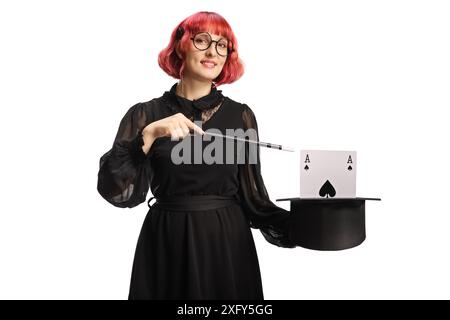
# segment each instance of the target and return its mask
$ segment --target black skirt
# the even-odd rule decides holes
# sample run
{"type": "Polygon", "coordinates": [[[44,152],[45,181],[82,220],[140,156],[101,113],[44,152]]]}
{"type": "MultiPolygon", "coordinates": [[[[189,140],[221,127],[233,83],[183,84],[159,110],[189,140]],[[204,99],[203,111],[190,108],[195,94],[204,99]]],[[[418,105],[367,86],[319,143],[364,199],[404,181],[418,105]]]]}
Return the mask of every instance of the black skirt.
{"type": "Polygon", "coordinates": [[[253,238],[248,222],[240,205],[236,200],[224,197],[197,196],[195,197],[186,197],[184,201],[176,200],[169,202],[160,200],[152,206],[143,223],[136,250],[132,272],[129,296],[130,300],[145,299],[264,299],[257,255],[253,238]]]}

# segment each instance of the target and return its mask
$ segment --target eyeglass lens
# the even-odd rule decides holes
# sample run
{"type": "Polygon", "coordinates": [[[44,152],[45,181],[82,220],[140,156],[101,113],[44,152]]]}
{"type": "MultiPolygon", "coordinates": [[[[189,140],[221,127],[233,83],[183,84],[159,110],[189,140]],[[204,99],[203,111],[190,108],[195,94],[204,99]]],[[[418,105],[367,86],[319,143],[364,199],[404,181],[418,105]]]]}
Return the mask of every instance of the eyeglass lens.
{"type": "Polygon", "coordinates": [[[212,42],[216,42],[216,50],[219,55],[226,56],[228,52],[228,44],[227,40],[223,39],[221,39],[217,41],[213,41],[208,33],[198,33],[194,38],[194,45],[197,49],[201,50],[205,50],[209,48],[212,42]]]}

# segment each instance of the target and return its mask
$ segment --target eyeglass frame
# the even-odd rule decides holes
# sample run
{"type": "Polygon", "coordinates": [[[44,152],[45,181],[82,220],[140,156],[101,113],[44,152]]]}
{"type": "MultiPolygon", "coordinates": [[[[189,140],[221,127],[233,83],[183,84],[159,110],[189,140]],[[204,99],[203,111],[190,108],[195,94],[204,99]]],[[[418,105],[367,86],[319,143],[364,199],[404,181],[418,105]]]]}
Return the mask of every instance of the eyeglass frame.
{"type": "Polygon", "coordinates": [[[227,39],[225,38],[221,38],[218,40],[213,40],[211,34],[208,33],[210,32],[203,31],[201,32],[197,32],[194,36],[190,38],[192,41],[194,46],[197,50],[204,51],[208,50],[211,46],[212,43],[215,42],[215,49],[218,55],[222,57],[227,57],[230,53],[234,52],[233,43],[227,39]],[[210,42],[207,48],[203,49],[199,49],[195,44],[194,40],[197,35],[199,34],[203,34],[203,33],[207,34],[209,36],[210,40],[210,42]],[[218,51],[217,47],[218,43],[223,39],[225,39],[227,40],[227,54],[225,55],[220,54],[218,51]],[[229,45],[230,42],[231,44],[231,48],[228,47],[229,45]]]}

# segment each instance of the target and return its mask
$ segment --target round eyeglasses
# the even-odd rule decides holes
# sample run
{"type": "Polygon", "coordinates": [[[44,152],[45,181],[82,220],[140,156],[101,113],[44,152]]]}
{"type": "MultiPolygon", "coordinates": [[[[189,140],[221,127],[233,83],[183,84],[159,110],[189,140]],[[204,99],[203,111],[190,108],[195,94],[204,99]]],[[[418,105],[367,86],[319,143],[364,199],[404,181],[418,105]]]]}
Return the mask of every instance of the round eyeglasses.
{"type": "Polygon", "coordinates": [[[202,33],[198,33],[193,37],[191,37],[191,41],[192,40],[195,47],[199,50],[203,51],[208,49],[214,41],[216,43],[215,47],[216,51],[219,55],[224,57],[228,55],[229,53],[233,52],[233,48],[228,48],[228,42],[227,40],[222,38],[218,40],[212,40],[212,39],[211,35],[207,32],[200,32],[202,33]]]}

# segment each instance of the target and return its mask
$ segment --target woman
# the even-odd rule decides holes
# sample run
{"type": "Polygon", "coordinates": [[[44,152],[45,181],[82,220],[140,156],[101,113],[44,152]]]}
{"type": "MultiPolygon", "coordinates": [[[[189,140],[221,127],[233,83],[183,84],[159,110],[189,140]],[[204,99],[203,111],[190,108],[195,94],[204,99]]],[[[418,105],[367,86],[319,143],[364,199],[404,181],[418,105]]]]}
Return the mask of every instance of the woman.
{"type": "MultiPolygon", "coordinates": [[[[214,12],[199,12],[185,19],[173,31],[168,47],[159,53],[159,64],[166,73],[180,81],[158,98],[132,106],[122,119],[112,148],[101,157],[98,178],[98,191],[108,202],[118,207],[134,207],[145,201],[149,187],[157,201],[152,206],[144,221],[137,244],[131,278],[129,299],[264,299],[257,255],[250,227],[259,228],[269,243],[282,247],[292,247],[287,234],[287,222],[290,213],[274,205],[269,198],[260,173],[259,152],[255,164],[248,161],[248,143],[245,149],[247,162],[222,163],[174,163],[172,150],[179,142],[176,138],[193,143],[193,139],[213,128],[225,134],[227,129],[257,130],[256,118],[250,108],[225,96],[217,89],[219,85],[236,81],[243,75],[243,65],[238,56],[237,42],[231,28],[224,18],[214,12]]],[[[207,141],[202,141],[202,151],[208,145],[207,141]]]]}

